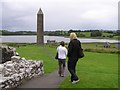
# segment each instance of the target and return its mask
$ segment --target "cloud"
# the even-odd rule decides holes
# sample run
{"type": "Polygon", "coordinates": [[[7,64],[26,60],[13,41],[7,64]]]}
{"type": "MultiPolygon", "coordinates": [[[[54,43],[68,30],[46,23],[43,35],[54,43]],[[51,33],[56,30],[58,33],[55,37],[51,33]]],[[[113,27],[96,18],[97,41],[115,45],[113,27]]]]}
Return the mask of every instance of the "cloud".
{"type": "Polygon", "coordinates": [[[2,12],[3,10],[2,17],[2,23],[3,29],[14,30],[36,30],[36,15],[39,8],[42,8],[44,14],[45,24],[45,30],[49,30],[64,29],[66,30],[74,28],[72,29],[117,29],[118,12],[117,8],[118,0],[2,0],[2,12]]]}
{"type": "MultiPolygon", "coordinates": [[[[0,28],[2,28],[2,14],[0,14],[0,28]]],[[[2,13],[2,3],[0,3],[0,13],[2,13]]]]}

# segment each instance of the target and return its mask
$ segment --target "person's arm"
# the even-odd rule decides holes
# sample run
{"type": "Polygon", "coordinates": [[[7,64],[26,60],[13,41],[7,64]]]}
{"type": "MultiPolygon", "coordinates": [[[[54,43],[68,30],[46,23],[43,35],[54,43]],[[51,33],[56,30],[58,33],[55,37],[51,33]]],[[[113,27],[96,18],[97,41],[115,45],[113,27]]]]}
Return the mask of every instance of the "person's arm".
{"type": "Polygon", "coordinates": [[[81,49],[81,42],[79,40],[79,45],[81,49]]]}
{"type": "Polygon", "coordinates": [[[73,46],[71,41],[68,46],[68,52],[67,56],[70,57],[72,54],[72,50],[73,46]]]}
{"type": "Polygon", "coordinates": [[[67,55],[67,49],[65,47],[65,55],[67,55]]]}
{"type": "Polygon", "coordinates": [[[57,51],[55,52],[58,52],[58,48],[60,47],[57,47],[57,51]]]}

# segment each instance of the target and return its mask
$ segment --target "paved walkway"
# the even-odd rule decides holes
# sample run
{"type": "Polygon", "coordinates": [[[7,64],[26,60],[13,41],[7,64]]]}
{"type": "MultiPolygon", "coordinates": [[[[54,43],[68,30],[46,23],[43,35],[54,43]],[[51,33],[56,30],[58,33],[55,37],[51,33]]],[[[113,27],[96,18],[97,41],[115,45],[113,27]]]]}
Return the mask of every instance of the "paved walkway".
{"type": "Polygon", "coordinates": [[[61,82],[66,78],[68,74],[68,70],[66,68],[65,73],[65,77],[62,77],[58,76],[58,71],[56,71],[48,75],[44,75],[36,78],[34,78],[24,83],[17,88],[58,88],[61,82]]]}

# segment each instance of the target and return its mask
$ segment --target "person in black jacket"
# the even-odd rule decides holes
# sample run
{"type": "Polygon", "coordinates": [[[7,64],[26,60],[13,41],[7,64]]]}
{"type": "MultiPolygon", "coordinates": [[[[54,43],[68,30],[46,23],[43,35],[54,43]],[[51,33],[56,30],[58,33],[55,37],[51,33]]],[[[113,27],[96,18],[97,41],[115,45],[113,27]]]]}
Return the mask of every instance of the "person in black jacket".
{"type": "Polygon", "coordinates": [[[81,43],[80,42],[77,38],[77,35],[74,33],[70,33],[70,41],[68,47],[68,56],[67,54],[68,58],[68,69],[71,75],[71,80],[72,84],[79,82],[79,79],[77,75],[76,74],[76,65],[79,58],[79,51],[81,47],[81,43]]]}

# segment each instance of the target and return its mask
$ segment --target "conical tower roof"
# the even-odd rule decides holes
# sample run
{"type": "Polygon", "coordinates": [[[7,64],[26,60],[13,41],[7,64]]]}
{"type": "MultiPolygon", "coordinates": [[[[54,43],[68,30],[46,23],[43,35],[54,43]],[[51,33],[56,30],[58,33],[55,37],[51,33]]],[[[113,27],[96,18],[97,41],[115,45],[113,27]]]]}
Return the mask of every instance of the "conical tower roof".
{"type": "Polygon", "coordinates": [[[43,14],[43,12],[42,12],[41,8],[40,8],[37,14],[43,14]]]}

